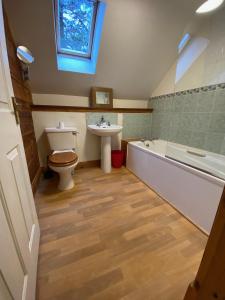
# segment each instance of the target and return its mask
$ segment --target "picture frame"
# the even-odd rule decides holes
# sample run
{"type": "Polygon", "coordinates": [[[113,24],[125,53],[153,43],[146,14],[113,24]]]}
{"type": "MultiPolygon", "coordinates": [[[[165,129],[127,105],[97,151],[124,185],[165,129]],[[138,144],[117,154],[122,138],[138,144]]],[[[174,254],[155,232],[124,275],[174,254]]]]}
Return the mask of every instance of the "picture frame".
{"type": "Polygon", "coordinates": [[[98,87],[92,87],[90,93],[90,106],[94,108],[113,108],[113,90],[112,88],[98,87]]]}

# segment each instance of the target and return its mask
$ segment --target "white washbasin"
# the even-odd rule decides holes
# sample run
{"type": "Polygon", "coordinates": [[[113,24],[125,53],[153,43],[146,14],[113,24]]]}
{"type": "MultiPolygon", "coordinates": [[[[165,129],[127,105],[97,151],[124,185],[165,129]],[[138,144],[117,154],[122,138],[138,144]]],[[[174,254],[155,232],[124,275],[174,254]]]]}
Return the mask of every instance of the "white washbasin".
{"type": "Polygon", "coordinates": [[[94,125],[88,125],[88,129],[94,134],[100,136],[112,136],[117,134],[122,131],[123,127],[118,125],[109,125],[111,126],[105,125],[100,126],[94,125]]]}
{"type": "Polygon", "coordinates": [[[122,126],[116,125],[112,125],[108,126],[107,124],[104,124],[100,126],[94,125],[88,125],[88,130],[92,132],[94,134],[101,137],[101,166],[102,170],[106,173],[110,173],[111,171],[111,137],[121,132],[123,128],[122,126]]]}

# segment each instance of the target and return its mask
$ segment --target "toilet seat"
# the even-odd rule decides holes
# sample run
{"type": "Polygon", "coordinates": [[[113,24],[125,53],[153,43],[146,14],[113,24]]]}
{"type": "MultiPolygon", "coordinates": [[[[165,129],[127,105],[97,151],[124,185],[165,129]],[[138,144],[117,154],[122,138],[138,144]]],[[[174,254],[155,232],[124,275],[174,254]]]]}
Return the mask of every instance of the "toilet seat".
{"type": "Polygon", "coordinates": [[[48,160],[49,165],[57,167],[62,167],[69,166],[74,164],[78,161],[78,157],[76,153],[72,151],[64,151],[60,152],[61,151],[57,152],[53,152],[53,153],[49,155],[48,160]]]}

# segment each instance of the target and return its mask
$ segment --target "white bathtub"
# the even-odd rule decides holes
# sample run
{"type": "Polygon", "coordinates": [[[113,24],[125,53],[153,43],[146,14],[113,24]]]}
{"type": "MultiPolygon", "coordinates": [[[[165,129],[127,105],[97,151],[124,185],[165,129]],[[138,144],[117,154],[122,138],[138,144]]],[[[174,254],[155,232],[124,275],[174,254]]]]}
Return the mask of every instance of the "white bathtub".
{"type": "Polygon", "coordinates": [[[157,192],[160,196],[166,200],[202,230],[209,234],[223,190],[225,183],[225,158],[224,156],[185,146],[160,140],[149,142],[149,147],[146,147],[143,142],[131,142],[128,144],[127,163],[127,168],[137,176],[151,188],[157,192]],[[188,166],[194,164],[195,168],[188,166]],[[209,174],[214,174],[215,176],[209,174]]]}

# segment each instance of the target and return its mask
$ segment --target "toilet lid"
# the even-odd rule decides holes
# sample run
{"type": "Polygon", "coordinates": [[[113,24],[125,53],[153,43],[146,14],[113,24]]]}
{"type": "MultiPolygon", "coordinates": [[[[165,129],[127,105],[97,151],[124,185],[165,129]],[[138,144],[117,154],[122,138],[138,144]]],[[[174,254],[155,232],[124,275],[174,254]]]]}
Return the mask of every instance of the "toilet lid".
{"type": "Polygon", "coordinates": [[[78,158],[77,154],[71,151],[67,151],[69,152],[64,152],[54,153],[50,155],[49,156],[48,160],[51,165],[55,165],[59,166],[61,165],[65,166],[66,165],[70,165],[77,162],[78,158]]]}

